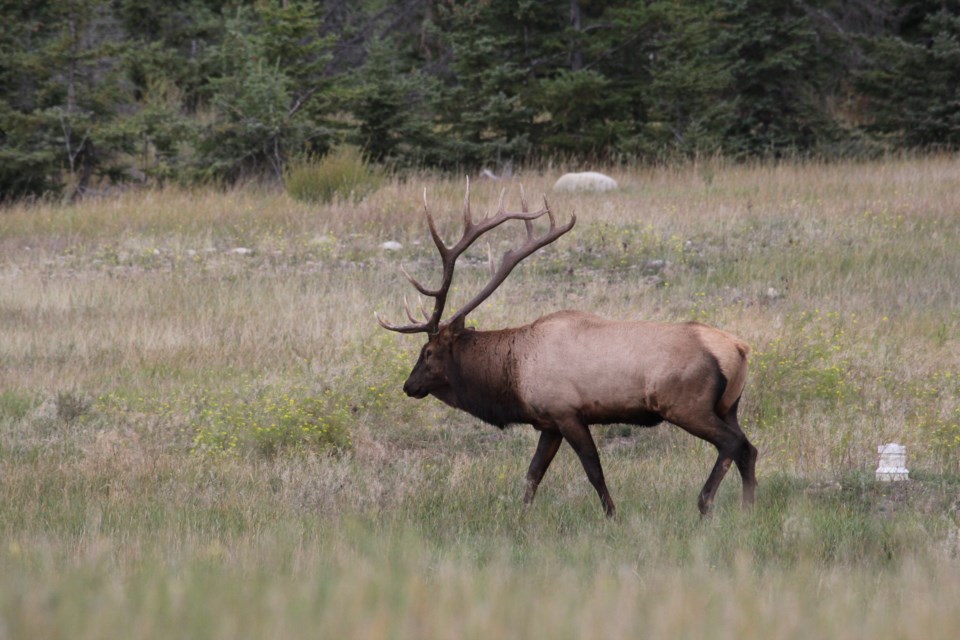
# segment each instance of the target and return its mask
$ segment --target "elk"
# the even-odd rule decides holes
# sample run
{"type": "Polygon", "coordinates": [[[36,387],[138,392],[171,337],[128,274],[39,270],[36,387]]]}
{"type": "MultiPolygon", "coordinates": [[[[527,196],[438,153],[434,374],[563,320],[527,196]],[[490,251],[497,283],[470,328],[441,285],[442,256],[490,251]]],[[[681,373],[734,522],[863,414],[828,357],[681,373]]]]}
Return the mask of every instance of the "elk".
{"type": "Polygon", "coordinates": [[[524,503],[529,506],[563,439],[574,449],[608,516],[615,515],[615,506],[606,485],[598,451],[588,426],[618,423],[652,427],[665,420],[714,445],[718,452],[716,462],[700,493],[697,506],[702,515],[709,513],[718,487],[732,462],[736,464],[742,479],[743,506],[753,505],[756,485],[755,470],[757,451],[738,426],[737,411],[747,374],[748,345],[729,333],[697,322],[679,323],[607,320],[587,312],[567,310],[549,314],[521,327],[483,331],[465,327],[465,318],[502,284],[519,262],[572,230],[577,217],[560,227],[545,197],[542,209],[530,212],[521,187],[521,212],[505,212],[502,191],[497,213],[474,222],[470,210],[469,179],[464,200],[463,235],[453,246],[446,245],[437,230],[424,193],[424,205],[429,231],[442,259],[442,279],[437,289],[424,286],[401,267],[402,273],[419,293],[435,300],[431,314],[420,304],[421,321],[414,314],[405,298],[404,307],[410,324],[394,325],[375,315],[382,328],[401,333],[427,333],[427,341],[402,389],[408,396],[419,399],[430,395],[499,428],[511,424],[530,424],[541,434],[527,473],[524,503]],[[490,255],[491,278],[479,293],[444,321],[442,317],[458,257],[484,234],[510,220],[524,221],[527,236],[522,246],[507,251],[496,268],[490,255]],[[547,215],[550,229],[539,236],[532,221],[547,215]]]}

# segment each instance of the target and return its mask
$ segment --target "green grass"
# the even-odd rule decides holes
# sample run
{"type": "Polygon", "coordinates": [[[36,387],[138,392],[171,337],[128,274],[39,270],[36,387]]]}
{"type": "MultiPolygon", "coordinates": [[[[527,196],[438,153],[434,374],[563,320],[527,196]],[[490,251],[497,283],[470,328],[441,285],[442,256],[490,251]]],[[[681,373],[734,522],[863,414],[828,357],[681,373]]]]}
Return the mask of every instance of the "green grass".
{"type": "MultiPolygon", "coordinates": [[[[422,213],[422,188],[448,242],[458,233],[463,181],[426,176],[386,183],[359,203],[303,204],[269,190],[145,192],[65,206],[18,204],[0,212],[0,638],[197,637],[527,637],[948,638],[960,634],[960,340],[960,196],[957,158],[942,157],[863,164],[726,166],[702,167],[620,171],[618,193],[548,195],[561,221],[576,211],[579,225],[555,245],[527,261],[469,320],[482,329],[515,325],[562,307],[588,309],[609,317],[708,321],[744,337],[755,349],[740,417],[760,452],[757,508],[739,509],[739,479],[733,470],[720,490],[713,518],[700,519],[695,498],[715,458],[709,446],[668,425],[650,429],[614,426],[594,431],[619,516],[609,523],[571,450],[563,448],[530,508],[522,508],[523,477],[537,438],[528,426],[499,431],[431,400],[413,401],[400,392],[422,339],[382,331],[372,314],[401,319],[401,298],[412,293],[398,266],[432,283],[439,271],[422,213]],[[907,444],[910,483],[875,484],[876,445],[894,440],[907,444]],[[404,245],[396,254],[379,248],[388,239],[404,245]]],[[[452,295],[453,308],[483,286],[486,246],[465,255],[452,295]]],[[[509,208],[519,203],[517,184],[473,184],[475,215],[492,208],[503,185],[509,208]]],[[[528,194],[547,192],[556,175],[520,175],[528,194]]],[[[507,228],[490,235],[495,254],[517,240],[521,230],[507,228]]]]}

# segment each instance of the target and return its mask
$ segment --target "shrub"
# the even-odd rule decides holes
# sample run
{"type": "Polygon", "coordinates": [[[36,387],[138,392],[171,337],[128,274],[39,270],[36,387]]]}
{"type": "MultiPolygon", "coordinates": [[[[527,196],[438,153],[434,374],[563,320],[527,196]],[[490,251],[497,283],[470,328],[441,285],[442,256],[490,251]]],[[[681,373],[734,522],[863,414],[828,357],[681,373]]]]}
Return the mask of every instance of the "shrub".
{"type": "Polygon", "coordinates": [[[848,360],[849,342],[844,330],[844,318],[834,312],[824,314],[818,311],[803,313],[790,331],[757,348],[751,359],[751,398],[748,411],[744,414],[744,422],[764,427],[778,424],[790,407],[810,407],[816,404],[833,408],[840,402],[857,395],[852,367],[848,360]]]}
{"type": "Polygon", "coordinates": [[[384,177],[381,169],[368,163],[362,151],[355,146],[343,145],[334,148],[325,156],[319,160],[309,160],[291,163],[284,174],[285,185],[288,193],[296,200],[314,203],[318,202],[327,203],[338,200],[358,201],[379,188],[383,182],[384,177]]]}
{"type": "Polygon", "coordinates": [[[221,399],[206,397],[201,398],[197,419],[193,423],[193,451],[202,454],[233,454],[251,452],[271,457],[282,450],[293,451],[306,450],[335,451],[349,448],[351,444],[349,434],[350,410],[343,398],[329,391],[317,397],[267,389],[260,393],[243,392],[239,397],[221,399]]]}
{"type": "Polygon", "coordinates": [[[90,410],[92,404],[90,398],[81,393],[73,391],[61,391],[57,393],[55,400],[56,413],[57,417],[64,422],[73,422],[85,414],[90,410]]]}
{"type": "Polygon", "coordinates": [[[942,464],[952,472],[960,470],[960,400],[960,376],[949,370],[934,372],[907,382],[906,387],[909,393],[905,401],[910,404],[909,412],[911,423],[918,431],[923,442],[929,446],[942,464]]]}

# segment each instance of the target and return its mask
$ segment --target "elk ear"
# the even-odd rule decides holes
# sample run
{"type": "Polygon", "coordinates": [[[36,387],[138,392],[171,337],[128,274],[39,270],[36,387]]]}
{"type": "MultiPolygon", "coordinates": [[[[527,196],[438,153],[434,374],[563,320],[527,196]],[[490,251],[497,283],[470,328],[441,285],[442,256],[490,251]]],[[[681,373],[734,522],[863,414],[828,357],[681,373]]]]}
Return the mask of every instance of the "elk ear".
{"type": "Polygon", "coordinates": [[[450,328],[454,335],[457,335],[465,331],[465,316],[460,316],[462,317],[457,318],[451,323],[450,328]]]}

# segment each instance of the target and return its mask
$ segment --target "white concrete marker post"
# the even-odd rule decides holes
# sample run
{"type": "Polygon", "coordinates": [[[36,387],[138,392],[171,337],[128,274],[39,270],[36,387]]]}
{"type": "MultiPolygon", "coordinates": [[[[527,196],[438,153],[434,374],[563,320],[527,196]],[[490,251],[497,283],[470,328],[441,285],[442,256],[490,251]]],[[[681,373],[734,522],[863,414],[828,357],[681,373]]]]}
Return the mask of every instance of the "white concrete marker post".
{"type": "Polygon", "coordinates": [[[879,461],[876,471],[876,480],[881,481],[904,481],[909,479],[909,472],[905,464],[906,450],[905,446],[895,443],[889,443],[878,447],[879,461]]]}

